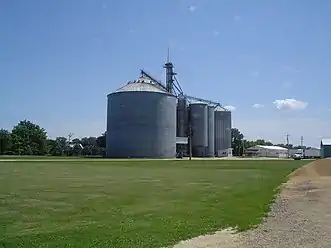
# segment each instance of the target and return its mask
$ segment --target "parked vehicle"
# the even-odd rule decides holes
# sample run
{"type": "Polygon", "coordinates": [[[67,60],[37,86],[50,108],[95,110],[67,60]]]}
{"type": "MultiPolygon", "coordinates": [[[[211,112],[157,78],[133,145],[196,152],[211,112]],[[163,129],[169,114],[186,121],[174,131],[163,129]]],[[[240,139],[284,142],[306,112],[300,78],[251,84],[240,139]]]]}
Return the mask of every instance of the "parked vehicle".
{"type": "Polygon", "coordinates": [[[304,158],[309,159],[315,159],[320,158],[320,149],[314,148],[307,148],[306,150],[305,148],[304,154],[304,158]]]}
{"type": "Polygon", "coordinates": [[[303,159],[303,155],[300,153],[296,153],[293,155],[293,159],[295,160],[299,160],[303,159]]]}

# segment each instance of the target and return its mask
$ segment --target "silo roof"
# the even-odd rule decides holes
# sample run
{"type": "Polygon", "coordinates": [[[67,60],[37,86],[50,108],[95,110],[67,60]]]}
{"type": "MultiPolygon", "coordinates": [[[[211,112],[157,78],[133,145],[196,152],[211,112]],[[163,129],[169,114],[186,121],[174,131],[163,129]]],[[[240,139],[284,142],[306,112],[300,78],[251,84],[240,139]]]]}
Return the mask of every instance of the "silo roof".
{"type": "Polygon", "coordinates": [[[229,111],[227,109],[221,106],[217,106],[215,109],[215,111],[229,111]]]}
{"type": "Polygon", "coordinates": [[[197,102],[192,102],[191,105],[208,105],[208,104],[201,101],[195,101],[197,102]]]}
{"type": "Polygon", "coordinates": [[[128,82],[128,83],[115,91],[114,93],[123,92],[130,92],[134,91],[139,92],[156,92],[158,93],[171,94],[161,87],[162,86],[153,81],[148,78],[144,76],[142,76],[133,81],[128,82]]]}

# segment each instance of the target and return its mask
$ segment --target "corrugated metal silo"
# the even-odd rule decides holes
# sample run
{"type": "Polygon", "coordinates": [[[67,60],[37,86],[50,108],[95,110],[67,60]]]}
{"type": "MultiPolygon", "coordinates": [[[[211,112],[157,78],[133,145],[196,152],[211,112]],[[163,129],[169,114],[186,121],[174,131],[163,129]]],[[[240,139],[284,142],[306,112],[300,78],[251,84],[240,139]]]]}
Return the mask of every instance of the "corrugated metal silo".
{"type": "Polygon", "coordinates": [[[214,109],[216,109],[212,106],[208,106],[208,156],[213,157],[215,154],[215,131],[214,127],[215,123],[215,114],[214,109]]]}
{"type": "Polygon", "coordinates": [[[107,149],[107,157],[128,158],[128,157],[143,158],[170,158],[175,156],[176,150],[176,97],[170,94],[147,78],[141,77],[136,80],[127,84],[116,91],[108,95],[107,124],[107,138],[106,143],[107,149]]]}
{"type": "Polygon", "coordinates": [[[196,157],[203,157],[207,156],[208,142],[208,108],[207,104],[199,103],[194,103],[189,105],[190,111],[190,120],[192,131],[192,155],[196,157]]]}
{"type": "Polygon", "coordinates": [[[188,119],[187,102],[185,98],[184,97],[180,97],[178,98],[177,107],[177,137],[187,137],[187,131],[188,119]]]}
{"type": "Polygon", "coordinates": [[[231,113],[230,111],[226,111],[222,108],[220,107],[216,107],[215,112],[215,154],[218,156],[227,149],[231,148],[231,127],[232,129],[231,113]]]}

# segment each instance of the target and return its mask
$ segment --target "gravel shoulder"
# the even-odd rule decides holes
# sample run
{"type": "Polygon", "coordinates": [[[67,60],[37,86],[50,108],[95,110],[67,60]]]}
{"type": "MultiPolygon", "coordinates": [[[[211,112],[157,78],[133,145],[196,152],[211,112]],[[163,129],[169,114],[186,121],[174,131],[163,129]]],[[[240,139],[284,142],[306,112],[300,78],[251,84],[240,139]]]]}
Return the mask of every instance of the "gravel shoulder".
{"type": "Polygon", "coordinates": [[[300,247],[330,247],[331,241],[331,181],[329,177],[322,177],[313,179],[305,178],[300,178],[292,180],[286,184],[280,195],[276,200],[268,217],[265,222],[256,229],[240,234],[240,238],[242,245],[237,247],[250,248],[260,248],[264,247],[277,248],[289,247],[293,248],[300,247]]]}
{"type": "Polygon", "coordinates": [[[255,229],[242,233],[236,234],[230,230],[224,230],[211,235],[203,236],[179,243],[175,248],[252,248],[308,248],[312,247],[317,248],[331,248],[331,160],[319,160],[306,165],[293,173],[289,177],[289,181],[282,186],[280,194],[272,205],[270,213],[263,223],[255,229]]]}

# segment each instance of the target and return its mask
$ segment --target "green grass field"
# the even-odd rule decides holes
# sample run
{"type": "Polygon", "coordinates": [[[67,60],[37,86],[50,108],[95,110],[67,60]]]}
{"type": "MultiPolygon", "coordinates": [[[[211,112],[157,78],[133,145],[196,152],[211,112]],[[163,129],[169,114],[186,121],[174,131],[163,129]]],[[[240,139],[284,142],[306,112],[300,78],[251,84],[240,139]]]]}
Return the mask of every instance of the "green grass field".
{"type": "Polygon", "coordinates": [[[89,160],[83,159],[79,161],[60,162],[55,160],[51,162],[40,161],[0,162],[0,247],[77,247],[148,248],[163,247],[175,244],[179,241],[215,231],[227,227],[237,227],[244,230],[258,223],[268,210],[268,206],[273,197],[275,190],[291,171],[308,162],[304,161],[222,161],[216,160],[175,161],[125,161],[89,160]]]}

